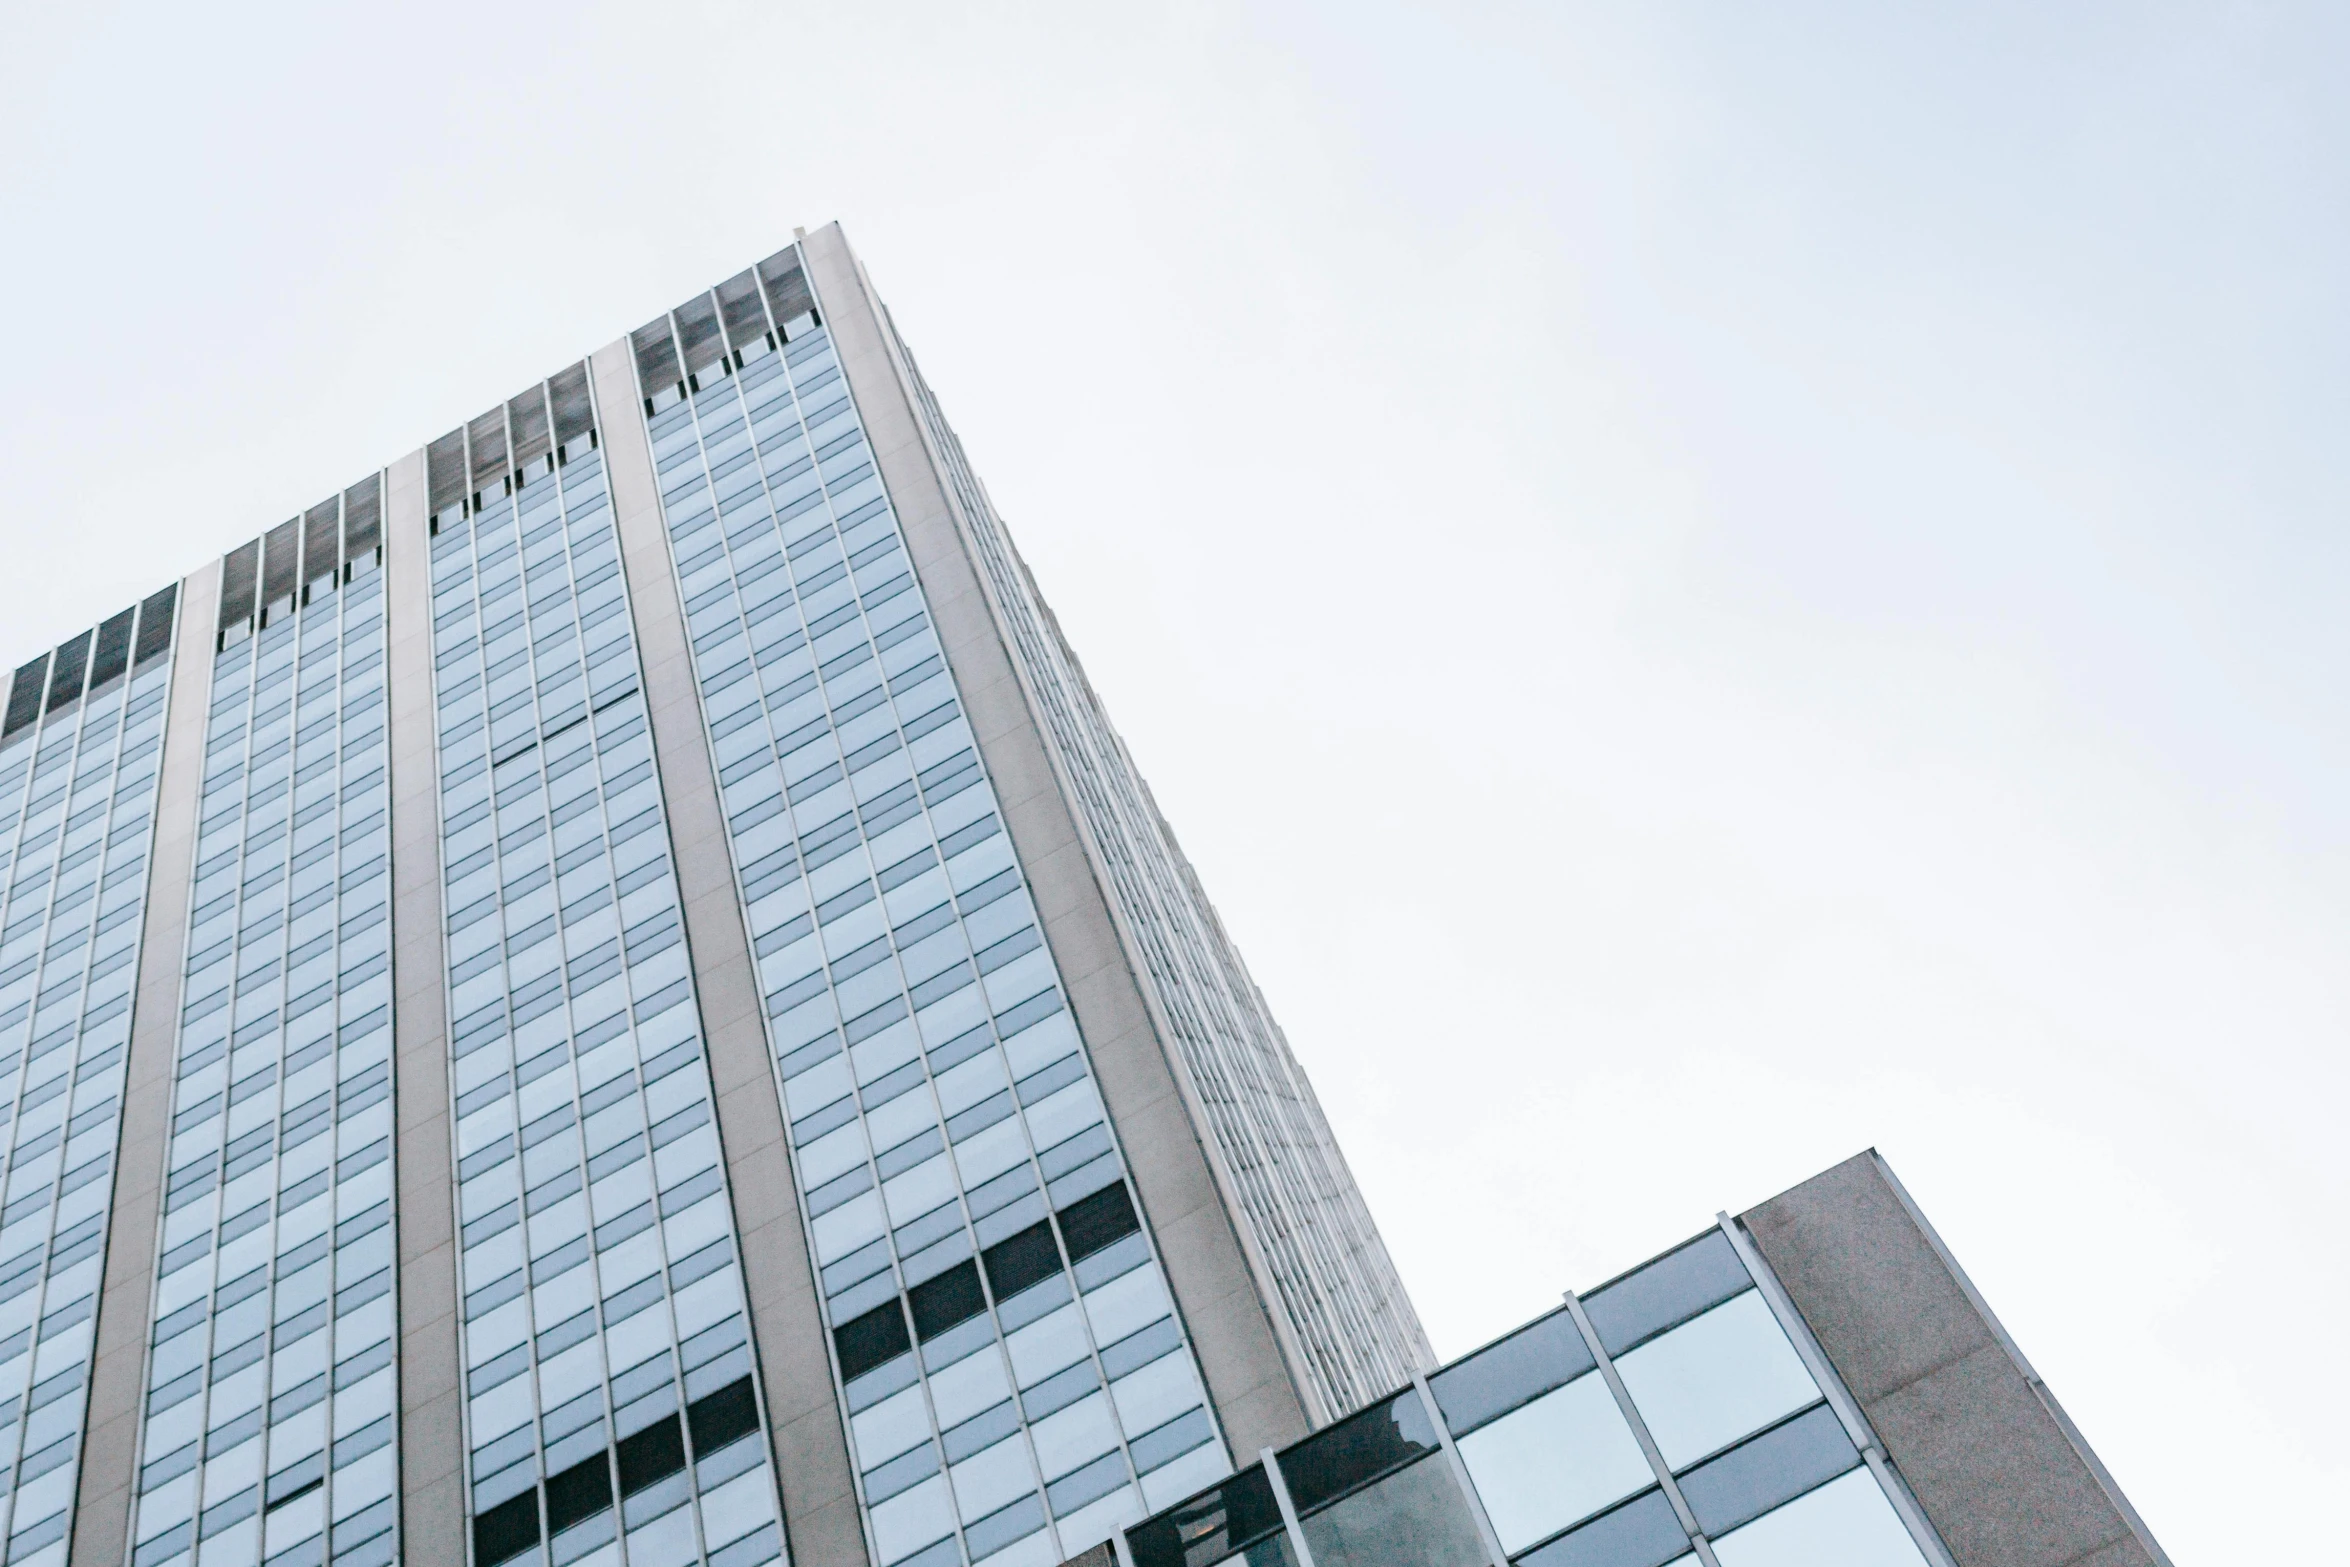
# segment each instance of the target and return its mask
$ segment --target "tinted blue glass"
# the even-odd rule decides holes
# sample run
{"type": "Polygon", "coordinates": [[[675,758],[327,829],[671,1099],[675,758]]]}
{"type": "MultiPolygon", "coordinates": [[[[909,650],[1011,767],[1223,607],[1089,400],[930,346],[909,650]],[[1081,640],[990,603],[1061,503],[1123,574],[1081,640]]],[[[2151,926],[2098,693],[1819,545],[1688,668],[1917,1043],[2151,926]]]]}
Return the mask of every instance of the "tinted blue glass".
{"type": "Polygon", "coordinates": [[[60,1562],[79,1465],[96,1300],[105,1247],[170,664],[166,656],[49,712],[0,751],[0,1119],[8,1166],[0,1206],[0,1482],[0,1517],[9,1561],[60,1562]]]}
{"type": "Polygon", "coordinates": [[[471,515],[446,514],[432,548],[437,719],[461,1242],[460,1268],[475,1561],[703,1561],[750,1567],[781,1555],[777,1500],[754,1383],[737,1248],[613,522],[600,455],[588,449],[552,473],[541,468],[510,496],[493,487],[471,515]]]}
{"type": "Polygon", "coordinates": [[[138,1488],[134,1562],[146,1567],[202,1556],[295,1562],[326,1551],[356,1567],[382,1567],[398,1555],[394,1339],[387,690],[384,581],[371,560],[351,584],[321,579],[309,600],[222,651],[212,672],[138,1488]]]}
{"type": "Polygon", "coordinates": [[[792,1133],[794,1162],[837,1345],[856,1463],[884,1565],[934,1551],[975,1561],[1049,1527],[1063,1556],[1228,1469],[1160,1269],[1135,1221],[1120,1156],[1032,903],[826,329],[810,321],[779,350],[755,344],[740,367],[647,419],[700,688],[792,1133]]]}

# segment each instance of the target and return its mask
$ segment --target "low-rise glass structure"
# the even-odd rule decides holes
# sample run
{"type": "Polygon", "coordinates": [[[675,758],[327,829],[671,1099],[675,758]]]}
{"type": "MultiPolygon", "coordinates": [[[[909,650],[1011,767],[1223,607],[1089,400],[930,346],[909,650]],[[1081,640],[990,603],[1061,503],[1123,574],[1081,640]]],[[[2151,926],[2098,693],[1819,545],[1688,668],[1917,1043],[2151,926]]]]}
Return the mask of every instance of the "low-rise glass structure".
{"type": "Polygon", "coordinates": [[[2080,1542],[2125,1561],[2164,1557],[1882,1162],[1871,1153],[1700,1235],[1466,1355],[1133,1526],[1095,1555],[1102,1567],[1496,1567],[1968,1567],[1981,1563],[2081,1561],[2080,1542]],[[1900,1414],[1882,1434],[1860,1394],[1883,1387],[1882,1362],[1908,1359],[1924,1368],[1880,1402],[1937,1405],[1940,1424],[1976,1430],[2015,1453],[2036,1453],[2042,1480],[2086,1482],[2054,1500],[1900,1414]],[[1954,1380],[1934,1360],[1988,1337],[1986,1363],[1954,1380]],[[2001,1382],[2035,1397],[2001,1404],[2001,1382]],[[1797,1297],[1810,1296],[1822,1332],[1797,1297]]]}

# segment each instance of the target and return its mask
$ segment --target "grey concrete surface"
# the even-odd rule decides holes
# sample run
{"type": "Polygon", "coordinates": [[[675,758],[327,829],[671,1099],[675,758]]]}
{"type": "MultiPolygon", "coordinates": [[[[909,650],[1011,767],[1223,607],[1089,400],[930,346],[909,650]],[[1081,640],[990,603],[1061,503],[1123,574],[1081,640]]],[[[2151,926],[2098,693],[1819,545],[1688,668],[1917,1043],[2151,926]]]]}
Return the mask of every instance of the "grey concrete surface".
{"type": "Polygon", "coordinates": [[[406,1567],[462,1567],[467,1558],[463,1415],[445,953],[425,459],[420,449],[388,468],[384,519],[393,895],[394,1075],[402,1557],[406,1567]]]}
{"type": "Polygon", "coordinates": [[[192,869],[220,586],[218,560],[182,582],[174,625],[173,665],[165,724],[106,1253],[98,1308],[76,1512],[69,1550],[70,1567],[117,1567],[127,1556],[168,1136],[192,869]]]}

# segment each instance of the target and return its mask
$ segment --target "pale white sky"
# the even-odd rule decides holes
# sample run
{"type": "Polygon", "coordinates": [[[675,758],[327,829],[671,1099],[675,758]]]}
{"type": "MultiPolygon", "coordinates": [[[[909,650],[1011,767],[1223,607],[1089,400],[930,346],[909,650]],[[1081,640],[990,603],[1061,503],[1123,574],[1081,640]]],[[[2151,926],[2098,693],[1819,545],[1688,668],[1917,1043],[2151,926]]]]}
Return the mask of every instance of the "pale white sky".
{"type": "Polygon", "coordinates": [[[1451,1354],[1864,1146],[1884,1149],[2179,1562],[2340,1560],[2334,1531],[2301,1508],[2346,1486],[2342,1132],[2350,909],[2344,419],[2350,141],[2340,93],[2350,18],[2324,5],[1188,5],[1184,7],[669,4],[251,8],[9,4],[0,73],[0,292],[13,310],[0,419],[0,657],[13,664],[832,217],[847,225],[1319,1087],[1440,1350],[1451,1354]]]}

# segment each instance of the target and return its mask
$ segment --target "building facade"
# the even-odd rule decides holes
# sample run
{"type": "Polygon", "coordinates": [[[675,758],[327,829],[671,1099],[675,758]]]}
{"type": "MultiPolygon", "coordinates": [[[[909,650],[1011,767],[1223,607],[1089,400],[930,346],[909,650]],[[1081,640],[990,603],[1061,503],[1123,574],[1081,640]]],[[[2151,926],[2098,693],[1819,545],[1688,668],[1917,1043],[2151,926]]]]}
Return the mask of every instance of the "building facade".
{"type": "Polygon", "coordinates": [[[0,742],[0,1535],[11,1567],[818,1564],[1053,1564],[1408,1380],[1434,1358],[1307,1082],[842,235],[824,228],[14,672],[0,742]]]}
{"type": "Polygon", "coordinates": [[[1871,1151],[1712,1229],[1341,1420],[1125,1530],[1070,1567],[1924,1567],[2168,1567],[2169,1560],[1881,1158],[1871,1151]]]}

